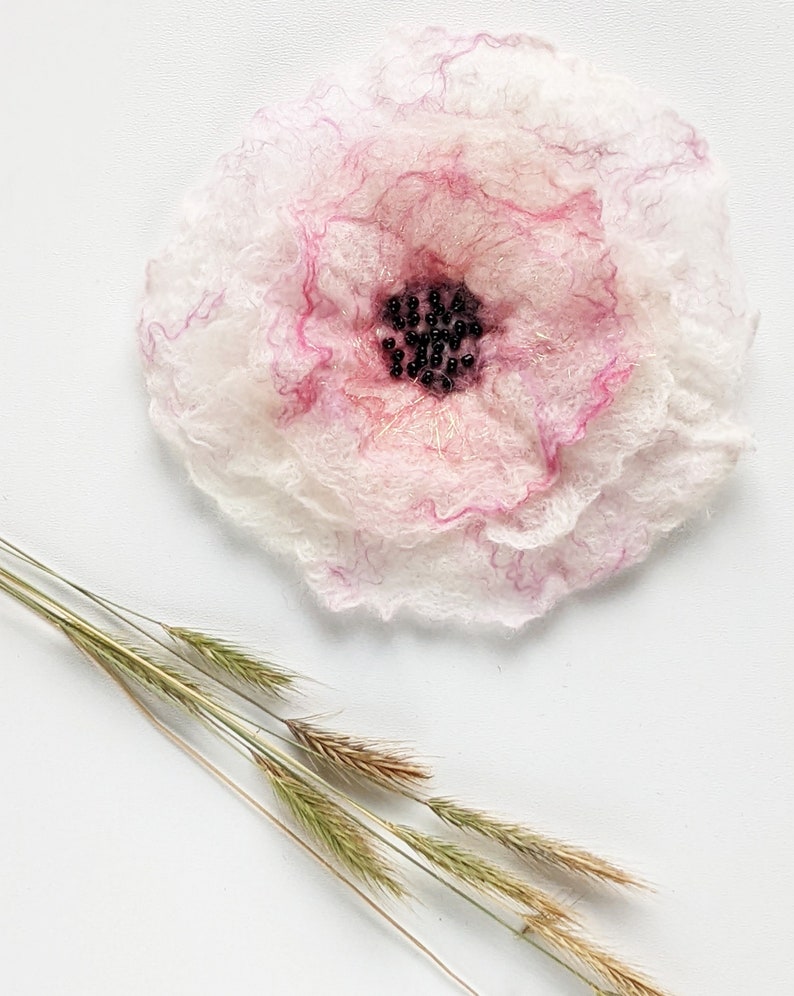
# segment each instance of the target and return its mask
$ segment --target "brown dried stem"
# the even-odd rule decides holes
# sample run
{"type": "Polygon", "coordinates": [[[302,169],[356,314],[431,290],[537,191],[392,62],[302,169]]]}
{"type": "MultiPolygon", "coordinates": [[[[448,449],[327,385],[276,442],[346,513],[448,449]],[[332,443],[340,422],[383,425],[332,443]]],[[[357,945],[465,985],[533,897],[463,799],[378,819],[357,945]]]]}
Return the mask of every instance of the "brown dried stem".
{"type": "Polygon", "coordinates": [[[456,984],[470,996],[481,996],[478,992],[467,983],[445,962],[372,898],[336,868],[317,851],[224,772],[175,732],[167,727],[135,693],[115,670],[106,668],[106,673],[115,681],[131,701],[154,726],[161,733],[207,771],[213,775],[279,830],[291,841],[308,853],[313,859],[347,887],[363,902],[382,918],[456,984]]]}

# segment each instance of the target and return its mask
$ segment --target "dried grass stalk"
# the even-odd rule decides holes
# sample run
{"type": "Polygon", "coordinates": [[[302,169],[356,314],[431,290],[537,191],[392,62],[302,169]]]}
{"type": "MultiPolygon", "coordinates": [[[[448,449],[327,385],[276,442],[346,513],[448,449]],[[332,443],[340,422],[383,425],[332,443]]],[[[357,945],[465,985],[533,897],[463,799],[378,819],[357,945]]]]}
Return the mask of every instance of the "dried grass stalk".
{"type": "Polygon", "coordinates": [[[284,721],[294,739],[312,753],[315,758],[326,762],[344,773],[363,777],[386,788],[401,789],[412,787],[430,778],[431,772],[407,753],[403,748],[380,742],[358,738],[324,729],[304,720],[291,719],[284,721]]]}
{"type": "Polygon", "coordinates": [[[150,690],[173,701],[192,714],[200,712],[199,706],[189,693],[193,693],[208,701],[208,694],[197,682],[177,669],[153,658],[138,648],[116,639],[106,642],[69,624],[60,624],[63,630],[74,645],[102,667],[132,677],[139,683],[150,690]],[[186,695],[179,689],[186,689],[186,695]]]}
{"type": "Polygon", "coordinates": [[[235,646],[198,631],[180,627],[164,626],[165,631],[175,640],[195,652],[204,662],[246,684],[273,696],[283,696],[294,684],[299,676],[286,669],[257,657],[235,646]]]}
{"type": "Polygon", "coordinates": [[[462,882],[487,895],[507,898],[524,910],[530,910],[539,917],[565,921],[571,920],[572,913],[546,893],[478,854],[438,837],[420,832],[403,825],[395,825],[391,828],[395,835],[433,865],[462,882]]]}
{"type": "Polygon", "coordinates": [[[296,776],[284,766],[262,755],[255,754],[253,759],[267,776],[276,795],[289,810],[298,823],[330,854],[359,879],[399,898],[405,896],[406,891],[393,869],[380,853],[373,835],[326,795],[296,776]]]}
{"type": "MultiPolygon", "coordinates": [[[[558,922],[529,916],[525,918],[525,930],[534,934],[560,953],[573,959],[586,969],[605,982],[619,996],[669,996],[640,972],[624,963],[614,955],[599,948],[587,938],[558,922]]],[[[604,992],[602,996],[612,996],[604,992]]]]}
{"type": "Polygon", "coordinates": [[[443,798],[432,798],[427,800],[427,805],[442,821],[463,831],[477,834],[493,841],[521,856],[558,870],[620,885],[641,887],[642,883],[624,870],[585,850],[535,832],[524,826],[503,820],[481,811],[462,806],[451,800],[443,798]]]}
{"type": "MultiPolygon", "coordinates": [[[[0,566],[0,589],[62,631],[75,646],[115,677],[136,697],[142,688],[168,698],[233,744],[247,744],[255,763],[264,771],[276,794],[311,838],[350,873],[369,885],[399,898],[408,894],[396,871],[380,852],[384,843],[406,856],[396,840],[411,848],[411,859],[512,933],[520,933],[508,919],[490,909],[473,893],[488,897],[522,916],[525,934],[534,934],[539,948],[589,986],[595,996],[666,996],[655,984],[580,933],[571,911],[540,889],[483,856],[438,837],[405,826],[392,824],[283,754],[226,703],[211,696],[191,674],[161,661],[158,650],[146,652],[99,628],[44,591],[0,566]],[[331,794],[338,793],[345,802],[337,803],[331,794]],[[569,962],[583,966],[582,973],[569,962]]],[[[425,802],[436,816],[450,826],[485,837],[521,855],[557,868],[621,884],[636,884],[630,875],[589,853],[445,798],[423,799],[412,791],[430,772],[398,747],[327,731],[304,720],[285,721],[295,741],[341,771],[356,774],[425,802]]],[[[207,664],[272,695],[280,695],[300,677],[197,631],[165,626],[150,618],[190,652],[199,673],[207,664]]],[[[158,645],[159,641],[127,619],[123,609],[66,580],[11,546],[16,555],[95,602],[158,645]]],[[[476,995],[474,990],[376,905],[377,909],[466,991],[476,995]]],[[[165,729],[141,700],[140,705],[161,729],[165,729]]],[[[303,844],[319,857],[312,845],[303,844]]],[[[339,877],[352,884],[339,870],[339,877]]]]}

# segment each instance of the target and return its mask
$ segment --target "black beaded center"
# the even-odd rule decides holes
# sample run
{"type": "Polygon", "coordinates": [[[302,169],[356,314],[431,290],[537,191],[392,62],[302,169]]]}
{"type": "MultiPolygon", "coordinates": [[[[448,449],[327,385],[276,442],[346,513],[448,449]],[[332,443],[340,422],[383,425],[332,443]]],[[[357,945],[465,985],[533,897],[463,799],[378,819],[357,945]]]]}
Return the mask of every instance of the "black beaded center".
{"type": "Polygon", "coordinates": [[[389,330],[381,340],[382,352],[391,376],[396,379],[407,377],[429,392],[439,394],[466,388],[473,383],[479,364],[479,341],[485,330],[477,316],[482,304],[465,284],[439,281],[430,285],[409,285],[400,293],[389,297],[382,307],[382,322],[389,330]]]}

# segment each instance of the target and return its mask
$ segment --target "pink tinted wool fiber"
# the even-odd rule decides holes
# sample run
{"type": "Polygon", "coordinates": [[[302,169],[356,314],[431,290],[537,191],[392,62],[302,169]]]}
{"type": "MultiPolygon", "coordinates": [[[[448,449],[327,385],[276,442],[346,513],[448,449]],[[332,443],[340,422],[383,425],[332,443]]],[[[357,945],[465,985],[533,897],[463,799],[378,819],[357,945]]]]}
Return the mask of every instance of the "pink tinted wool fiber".
{"type": "Polygon", "coordinates": [[[316,85],[305,101],[260,110],[238,148],[221,160],[211,181],[188,199],[178,237],[149,267],[139,332],[155,425],[186,463],[195,482],[269,549],[296,561],[320,601],[335,610],[364,605],[386,619],[403,607],[425,617],[519,627],[566,595],[644,558],[655,541],[701,509],[736,461],[748,437],[736,414],[743,360],[754,330],[728,248],[724,180],[701,137],[671,109],[626,81],[528,36],[461,38],[435,29],[396,35],[370,64],[316,85]]]}

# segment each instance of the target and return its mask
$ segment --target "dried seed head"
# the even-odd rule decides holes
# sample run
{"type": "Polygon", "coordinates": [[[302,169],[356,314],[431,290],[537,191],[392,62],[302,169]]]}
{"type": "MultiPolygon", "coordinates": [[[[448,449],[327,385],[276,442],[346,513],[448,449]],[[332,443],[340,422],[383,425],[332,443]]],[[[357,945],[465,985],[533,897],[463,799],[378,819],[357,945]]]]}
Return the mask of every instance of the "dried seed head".
{"type": "Polygon", "coordinates": [[[365,826],[353,818],[340,806],[325,794],[295,775],[285,766],[260,754],[253,754],[253,759],[268,778],[275,794],[290,811],[297,822],[331,855],[363,882],[399,898],[405,896],[405,889],[391,866],[380,853],[376,839],[365,826]]]}
{"type": "Polygon", "coordinates": [[[402,825],[396,825],[391,828],[395,834],[415,851],[438,868],[482,893],[494,897],[503,897],[510,900],[523,910],[529,910],[539,917],[565,921],[572,920],[572,913],[546,893],[478,854],[438,837],[420,832],[402,825]]]}
{"type": "Polygon", "coordinates": [[[286,724],[296,741],[312,753],[316,760],[325,761],[341,772],[362,777],[389,789],[402,789],[413,786],[430,778],[431,774],[428,769],[410,756],[405,749],[394,745],[353,737],[332,731],[325,730],[305,720],[287,720],[286,724]]]}
{"type": "Polygon", "coordinates": [[[207,634],[190,629],[170,626],[163,626],[167,633],[177,642],[192,651],[204,662],[238,680],[268,694],[280,697],[294,685],[298,675],[224,641],[219,640],[207,634]]]}
{"type": "Polygon", "coordinates": [[[568,926],[542,918],[529,916],[524,918],[526,932],[534,934],[559,952],[570,957],[610,986],[616,996],[668,996],[664,992],[640,972],[624,963],[614,955],[599,948],[588,939],[568,926]]]}
{"type": "Polygon", "coordinates": [[[557,870],[619,885],[641,887],[642,883],[626,871],[588,851],[543,835],[519,824],[502,820],[485,812],[460,805],[452,800],[438,797],[426,800],[428,807],[444,822],[465,832],[475,833],[491,840],[525,858],[557,870]]]}

